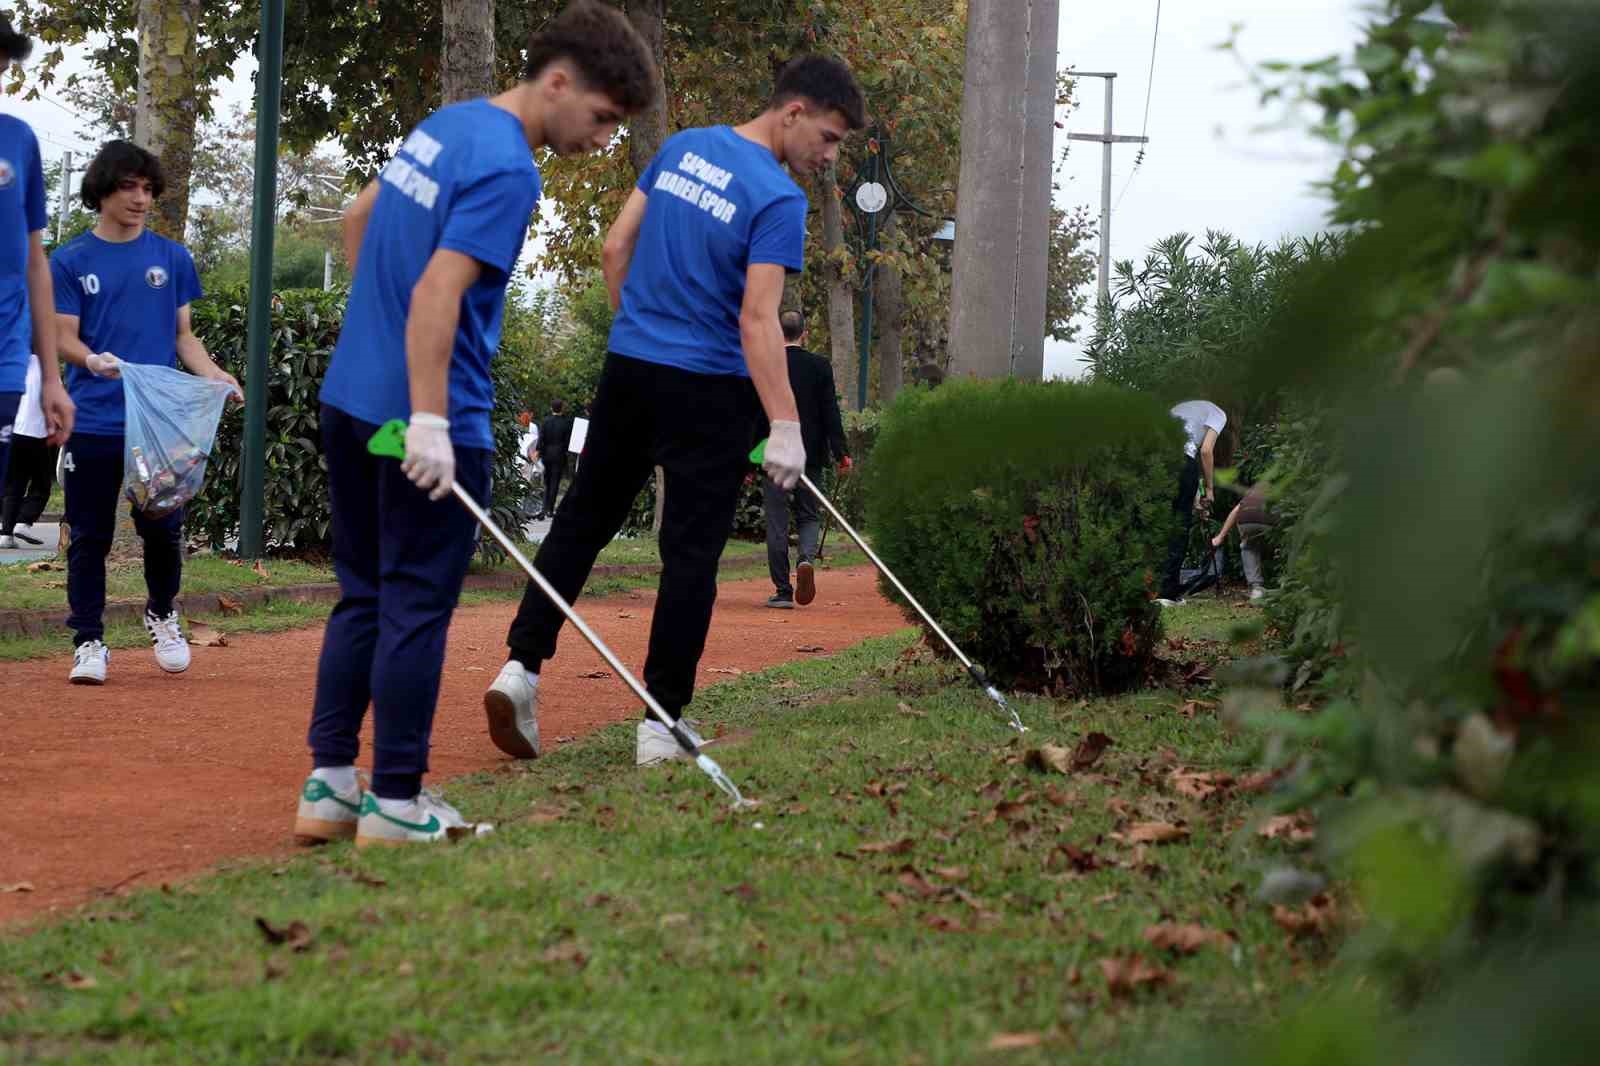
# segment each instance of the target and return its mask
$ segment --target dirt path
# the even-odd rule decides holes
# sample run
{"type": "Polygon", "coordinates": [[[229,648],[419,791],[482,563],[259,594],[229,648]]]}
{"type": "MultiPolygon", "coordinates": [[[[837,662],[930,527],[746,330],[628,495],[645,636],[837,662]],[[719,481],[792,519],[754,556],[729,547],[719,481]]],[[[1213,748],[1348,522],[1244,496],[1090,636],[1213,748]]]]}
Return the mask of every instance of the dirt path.
{"type": "MultiPolygon", "coordinates": [[[[237,634],[225,648],[197,648],[187,675],[164,676],[142,648],[113,652],[109,683],[101,689],[67,685],[68,656],[0,666],[0,791],[5,807],[0,838],[0,887],[29,881],[34,891],[0,893],[0,923],[67,909],[122,885],[147,886],[199,871],[228,856],[288,854],[296,791],[309,765],[304,739],[322,633],[319,627],[276,634],[237,634]]],[[[799,647],[820,645],[827,653],[906,626],[899,612],[878,595],[871,567],[822,572],[817,602],[807,610],[775,611],[763,607],[771,585],[763,579],[723,583],[698,682],[702,687],[724,679],[712,669],[756,670],[806,656],[799,647]]],[[[507,761],[487,738],[480,697],[504,660],[504,636],[515,606],[508,602],[464,608],[454,618],[432,748],[430,781],[442,781],[507,761]]],[[[541,677],[541,736],[547,747],[563,736],[575,738],[637,714],[638,703],[620,680],[581,678],[605,664],[569,626],[561,637],[561,652],[541,677]]],[[[641,670],[653,607],[654,589],[583,602],[586,617],[630,667],[641,670]]],[[[370,717],[363,741],[363,763],[368,759],[370,717]]]]}

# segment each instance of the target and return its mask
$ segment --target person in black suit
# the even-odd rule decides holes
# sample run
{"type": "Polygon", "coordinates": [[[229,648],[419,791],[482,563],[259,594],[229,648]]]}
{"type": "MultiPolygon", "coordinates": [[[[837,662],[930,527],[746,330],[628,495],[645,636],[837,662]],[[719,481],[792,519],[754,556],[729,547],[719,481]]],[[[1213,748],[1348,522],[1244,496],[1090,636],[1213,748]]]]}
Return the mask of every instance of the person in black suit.
{"type": "Polygon", "coordinates": [[[573,426],[573,417],[564,414],[564,401],[557,399],[552,402],[552,414],[541,422],[539,430],[537,458],[543,461],[545,480],[544,510],[536,519],[554,516],[560,484],[566,468],[567,454],[573,426]]]}
{"type": "MultiPolygon", "coordinates": [[[[797,311],[784,311],[779,318],[785,339],[790,385],[795,396],[807,462],[807,477],[820,487],[823,467],[831,455],[838,458],[841,473],[849,471],[851,463],[847,450],[832,368],[827,358],[804,349],[805,329],[803,316],[797,311]]],[[[763,475],[769,569],[776,592],[767,602],[768,608],[787,609],[811,603],[815,596],[815,560],[820,538],[819,505],[814,495],[802,486],[788,492],[763,475]],[[788,534],[791,506],[799,534],[799,556],[792,585],[790,579],[788,534]]]]}

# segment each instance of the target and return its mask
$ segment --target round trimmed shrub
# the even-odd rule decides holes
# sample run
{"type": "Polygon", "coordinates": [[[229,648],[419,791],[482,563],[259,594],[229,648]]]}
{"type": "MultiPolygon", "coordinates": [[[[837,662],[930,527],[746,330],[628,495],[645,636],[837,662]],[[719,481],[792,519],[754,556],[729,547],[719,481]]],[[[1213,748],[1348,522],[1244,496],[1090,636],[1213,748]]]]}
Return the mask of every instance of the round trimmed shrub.
{"type": "MultiPolygon", "coordinates": [[[[1010,380],[952,382],[933,390],[907,389],[885,415],[874,450],[866,496],[875,549],[966,653],[1004,687],[1064,694],[1113,692],[1139,684],[1147,674],[1162,623],[1152,596],[1171,530],[1176,457],[1182,456],[1181,430],[1162,405],[1147,397],[1100,385],[1010,380]]],[[[885,580],[885,593],[899,599],[885,580]]]]}

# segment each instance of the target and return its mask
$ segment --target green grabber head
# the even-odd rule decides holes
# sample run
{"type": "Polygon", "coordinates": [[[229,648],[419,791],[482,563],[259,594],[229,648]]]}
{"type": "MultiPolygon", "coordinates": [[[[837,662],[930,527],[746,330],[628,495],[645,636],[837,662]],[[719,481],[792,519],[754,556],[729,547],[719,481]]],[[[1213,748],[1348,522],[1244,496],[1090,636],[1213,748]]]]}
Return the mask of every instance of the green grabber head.
{"type": "Polygon", "coordinates": [[[405,436],[407,428],[407,421],[400,419],[394,419],[383,424],[368,442],[367,448],[370,454],[403,460],[405,456],[405,436]]]}
{"type": "Polygon", "coordinates": [[[768,441],[764,438],[751,452],[749,456],[751,462],[759,466],[764,464],[764,457],[765,451],[768,441]]]}

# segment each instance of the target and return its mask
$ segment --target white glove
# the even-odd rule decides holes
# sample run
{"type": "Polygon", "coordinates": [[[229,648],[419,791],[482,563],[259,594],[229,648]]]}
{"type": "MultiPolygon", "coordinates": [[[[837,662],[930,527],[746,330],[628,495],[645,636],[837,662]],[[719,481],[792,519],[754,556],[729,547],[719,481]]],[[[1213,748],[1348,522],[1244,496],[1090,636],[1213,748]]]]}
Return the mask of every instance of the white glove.
{"type": "Polygon", "coordinates": [[[448,431],[449,421],[436,413],[418,412],[411,416],[405,435],[405,456],[401,469],[418,488],[427,491],[431,500],[438,500],[449,494],[454,479],[454,454],[448,431]]]}
{"type": "Polygon", "coordinates": [[[800,425],[797,421],[773,421],[765,450],[763,468],[766,474],[773,482],[786,491],[793,489],[798,482],[805,468],[805,454],[800,425]]]}
{"type": "Polygon", "coordinates": [[[85,362],[87,369],[97,376],[113,379],[120,378],[122,361],[116,356],[109,352],[89,355],[85,362]]]}

